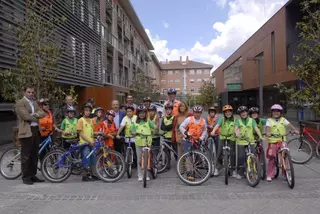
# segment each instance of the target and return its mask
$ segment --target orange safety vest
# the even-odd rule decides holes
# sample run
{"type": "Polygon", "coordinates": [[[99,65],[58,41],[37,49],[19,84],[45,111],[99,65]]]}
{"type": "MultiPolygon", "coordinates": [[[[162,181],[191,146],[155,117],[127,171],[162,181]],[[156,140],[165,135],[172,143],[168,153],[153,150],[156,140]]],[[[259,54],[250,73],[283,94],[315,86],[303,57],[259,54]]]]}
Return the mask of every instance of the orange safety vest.
{"type": "MultiPolygon", "coordinates": [[[[175,100],[173,106],[173,110],[172,114],[175,116],[179,116],[179,107],[180,101],[179,100],[175,100]]],[[[164,105],[164,108],[166,104],[170,102],[171,101],[167,100],[164,105]]]]}
{"type": "Polygon", "coordinates": [[[194,117],[192,117],[194,116],[190,117],[190,121],[188,125],[187,126],[188,133],[189,133],[193,136],[194,140],[198,140],[201,136],[204,128],[205,126],[205,121],[202,117],[200,120],[200,123],[196,123],[194,117]]]}
{"type": "Polygon", "coordinates": [[[102,118],[98,124],[97,121],[97,117],[96,117],[92,119],[93,125],[93,132],[102,132],[103,130],[103,120],[102,118]]]}
{"type": "MultiPolygon", "coordinates": [[[[216,123],[218,116],[217,118],[216,114],[212,120],[211,117],[208,115],[207,119],[208,125],[212,125],[216,123]]],[[[210,132],[214,129],[212,128],[208,128],[208,134],[210,134],[210,132]]],[[[216,132],[216,134],[220,134],[220,127],[216,132]]]]}
{"type": "Polygon", "coordinates": [[[53,129],[53,117],[51,111],[48,111],[47,115],[44,117],[40,119],[39,118],[39,122],[40,132],[41,136],[48,136],[53,129]],[[44,128],[46,130],[41,130],[44,128]]]}
{"type": "MultiPolygon", "coordinates": [[[[103,132],[105,135],[112,134],[116,133],[117,131],[116,126],[114,122],[112,124],[108,124],[107,121],[104,121],[103,124],[103,132]]],[[[114,143],[113,139],[108,137],[105,141],[105,145],[109,147],[110,149],[114,150],[114,143]]]]}

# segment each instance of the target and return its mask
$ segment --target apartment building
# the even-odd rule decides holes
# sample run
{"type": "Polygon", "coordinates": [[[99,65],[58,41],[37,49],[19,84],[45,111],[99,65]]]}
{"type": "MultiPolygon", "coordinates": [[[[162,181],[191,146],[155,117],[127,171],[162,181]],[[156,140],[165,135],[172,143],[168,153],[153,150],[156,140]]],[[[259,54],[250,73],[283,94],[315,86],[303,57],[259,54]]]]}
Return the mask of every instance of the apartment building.
{"type": "Polygon", "coordinates": [[[170,61],[166,60],[165,62],[161,62],[160,87],[161,94],[165,94],[169,88],[174,88],[178,91],[178,95],[199,95],[199,88],[203,85],[204,81],[211,81],[210,76],[210,72],[213,67],[212,65],[202,63],[190,60],[188,56],[187,56],[185,61],[182,60],[182,57],[180,57],[180,60],[174,61],[170,61]]]}

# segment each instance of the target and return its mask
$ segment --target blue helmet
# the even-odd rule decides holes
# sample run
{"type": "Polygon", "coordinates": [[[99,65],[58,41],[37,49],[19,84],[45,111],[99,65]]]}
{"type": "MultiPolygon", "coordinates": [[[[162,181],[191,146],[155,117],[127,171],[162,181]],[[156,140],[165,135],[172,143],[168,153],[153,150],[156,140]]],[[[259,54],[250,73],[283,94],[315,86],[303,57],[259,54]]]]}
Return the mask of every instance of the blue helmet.
{"type": "Polygon", "coordinates": [[[176,94],[177,93],[176,89],[172,88],[169,88],[167,92],[167,94],[176,94]]]}

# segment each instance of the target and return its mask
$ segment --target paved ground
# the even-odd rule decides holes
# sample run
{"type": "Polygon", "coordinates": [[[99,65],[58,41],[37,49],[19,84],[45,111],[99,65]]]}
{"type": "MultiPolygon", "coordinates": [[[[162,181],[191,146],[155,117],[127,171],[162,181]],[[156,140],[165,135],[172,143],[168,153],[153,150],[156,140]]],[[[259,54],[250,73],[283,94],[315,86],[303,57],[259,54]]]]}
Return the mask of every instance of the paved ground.
{"type": "Polygon", "coordinates": [[[254,213],[282,213],[298,213],[319,213],[320,207],[320,160],[314,159],[309,165],[295,165],[296,179],[296,186],[293,190],[289,189],[285,180],[281,178],[270,183],[263,181],[258,187],[254,188],[247,186],[246,181],[231,179],[228,186],[224,185],[222,177],[213,178],[201,186],[192,187],[184,184],[177,178],[174,169],[149,182],[145,190],[135,177],[131,179],[124,178],[116,183],[91,182],[87,183],[81,182],[81,177],[73,176],[62,184],[41,183],[30,186],[23,185],[20,179],[10,181],[0,178],[0,213],[7,214],[40,214],[99,213],[115,214],[120,213],[141,214],[146,213],[150,214],[157,213],[161,214],[180,213],[186,214],[191,213],[243,213],[247,214],[254,213]]]}

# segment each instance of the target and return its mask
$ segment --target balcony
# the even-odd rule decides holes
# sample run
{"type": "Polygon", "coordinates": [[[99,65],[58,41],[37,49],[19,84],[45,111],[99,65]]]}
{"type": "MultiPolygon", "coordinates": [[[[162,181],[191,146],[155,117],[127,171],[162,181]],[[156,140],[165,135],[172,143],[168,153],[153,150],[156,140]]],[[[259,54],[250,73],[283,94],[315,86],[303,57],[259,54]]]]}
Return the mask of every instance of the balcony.
{"type": "Polygon", "coordinates": [[[120,53],[124,54],[124,46],[120,40],[117,40],[117,48],[120,53]]]}
{"type": "Polygon", "coordinates": [[[125,67],[129,68],[129,59],[125,58],[124,57],[123,63],[125,67]]]}

